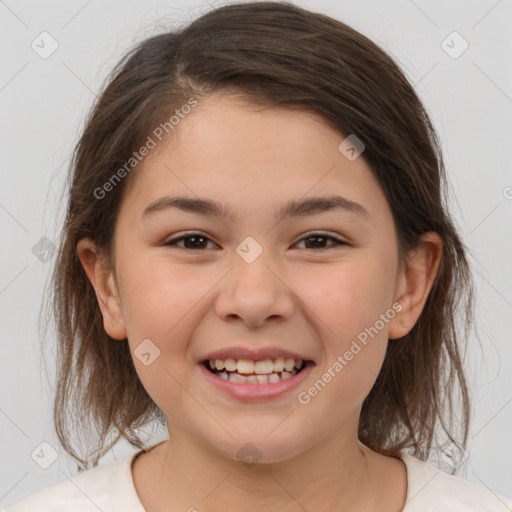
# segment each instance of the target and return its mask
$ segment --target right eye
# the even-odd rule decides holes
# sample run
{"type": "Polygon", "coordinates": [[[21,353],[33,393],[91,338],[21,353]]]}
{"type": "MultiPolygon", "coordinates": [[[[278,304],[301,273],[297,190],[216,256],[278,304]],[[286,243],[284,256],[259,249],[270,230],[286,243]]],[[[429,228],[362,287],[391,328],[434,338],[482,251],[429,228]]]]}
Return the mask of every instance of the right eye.
{"type": "Polygon", "coordinates": [[[180,249],[187,250],[199,250],[204,249],[204,241],[211,241],[210,239],[200,233],[193,233],[185,235],[168,240],[162,244],[165,246],[175,246],[180,249]],[[186,245],[188,240],[192,240],[191,246],[178,246],[177,243],[183,241],[186,245]]]}

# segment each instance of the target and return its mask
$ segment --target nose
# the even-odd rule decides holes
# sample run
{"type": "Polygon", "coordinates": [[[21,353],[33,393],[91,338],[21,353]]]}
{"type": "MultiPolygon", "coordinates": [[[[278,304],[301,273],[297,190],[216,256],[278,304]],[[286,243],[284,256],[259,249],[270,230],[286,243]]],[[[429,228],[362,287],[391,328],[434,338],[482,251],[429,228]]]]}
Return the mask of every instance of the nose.
{"type": "Polygon", "coordinates": [[[216,314],[225,321],[242,320],[247,326],[258,327],[262,325],[268,320],[275,322],[284,321],[292,315],[297,299],[286,279],[284,272],[279,270],[278,266],[265,257],[265,250],[257,259],[249,263],[237,255],[232,269],[220,283],[221,289],[215,305],[216,314]]]}

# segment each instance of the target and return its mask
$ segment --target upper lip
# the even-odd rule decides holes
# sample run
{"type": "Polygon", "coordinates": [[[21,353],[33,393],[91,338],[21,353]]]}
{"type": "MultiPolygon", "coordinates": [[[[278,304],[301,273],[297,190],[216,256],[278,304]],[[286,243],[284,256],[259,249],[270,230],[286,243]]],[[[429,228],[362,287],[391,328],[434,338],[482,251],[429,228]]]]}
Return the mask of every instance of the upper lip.
{"type": "Polygon", "coordinates": [[[236,347],[225,348],[208,353],[199,360],[201,362],[212,359],[217,359],[224,360],[229,358],[238,359],[245,359],[257,361],[280,358],[308,361],[312,359],[303,355],[276,347],[270,347],[258,349],[251,349],[239,346],[234,346],[236,347]]]}

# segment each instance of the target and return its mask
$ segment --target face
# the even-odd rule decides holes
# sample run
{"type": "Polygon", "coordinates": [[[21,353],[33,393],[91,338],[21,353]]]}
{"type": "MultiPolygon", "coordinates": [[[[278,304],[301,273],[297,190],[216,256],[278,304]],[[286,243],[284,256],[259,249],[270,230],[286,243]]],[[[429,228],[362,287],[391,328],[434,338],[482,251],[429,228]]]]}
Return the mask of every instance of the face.
{"type": "Polygon", "coordinates": [[[338,147],[345,138],[313,114],[280,109],[257,109],[227,97],[211,96],[180,122],[175,140],[146,157],[124,196],[115,228],[115,262],[114,299],[104,300],[107,306],[117,301],[119,308],[112,307],[104,328],[115,338],[127,336],[136,369],[145,389],[167,417],[170,432],[183,432],[215,451],[236,459],[241,448],[257,450],[260,462],[281,462],[315,446],[340,431],[355,433],[362,402],[373,385],[382,364],[389,337],[405,335],[398,322],[397,301],[404,290],[398,268],[396,233],[389,204],[362,156],[350,161],[338,147]],[[250,372],[236,360],[274,360],[279,356],[304,361],[301,371],[285,380],[267,384],[234,383],[211,373],[202,363],[214,354],[221,360],[234,358],[241,373],[250,372]],[[178,196],[219,202],[225,211],[205,214],[167,205],[153,206],[161,198],[178,196]],[[360,206],[308,209],[283,215],[282,211],[290,202],[339,196],[360,206]]]}

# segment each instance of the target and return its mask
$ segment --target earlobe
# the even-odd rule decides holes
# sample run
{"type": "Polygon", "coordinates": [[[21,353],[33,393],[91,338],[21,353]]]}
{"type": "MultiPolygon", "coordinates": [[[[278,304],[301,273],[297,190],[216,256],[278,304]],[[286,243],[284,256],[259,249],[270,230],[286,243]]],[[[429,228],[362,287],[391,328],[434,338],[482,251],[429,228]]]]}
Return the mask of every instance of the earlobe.
{"type": "Polygon", "coordinates": [[[396,339],[404,337],[412,328],[421,314],[437,274],[442,254],[443,242],[440,236],[434,232],[428,232],[423,234],[417,246],[409,254],[407,260],[407,267],[400,278],[400,283],[395,301],[401,304],[402,308],[390,324],[388,339],[396,339]]]}
{"type": "Polygon", "coordinates": [[[89,238],[83,238],[77,244],[77,253],[85,272],[95,291],[99,306],[103,316],[104,329],[110,337],[121,340],[127,337],[125,323],[118,291],[115,281],[113,269],[107,266],[104,258],[99,253],[93,241],[89,238]]]}

